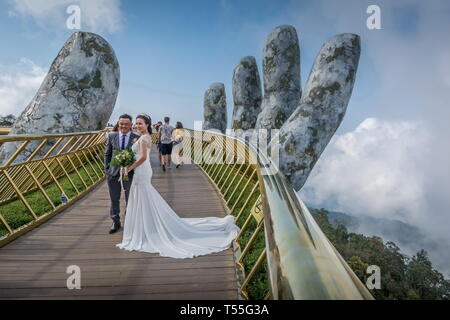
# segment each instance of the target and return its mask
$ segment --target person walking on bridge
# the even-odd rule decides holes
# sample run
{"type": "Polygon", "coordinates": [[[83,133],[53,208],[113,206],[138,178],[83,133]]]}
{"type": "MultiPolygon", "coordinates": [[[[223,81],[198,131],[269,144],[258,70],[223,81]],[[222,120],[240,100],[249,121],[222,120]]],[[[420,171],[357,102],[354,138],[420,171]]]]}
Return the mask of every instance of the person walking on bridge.
{"type": "Polygon", "coordinates": [[[172,140],[172,134],[174,130],[173,126],[169,125],[170,118],[165,116],[164,120],[164,124],[160,127],[159,132],[159,136],[161,144],[162,162],[162,167],[163,171],[166,171],[166,164],[168,169],[171,169],[171,161],[172,145],[173,147],[172,140]]]}
{"type": "Polygon", "coordinates": [[[184,132],[182,123],[178,121],[176,124],[176,127],[173,133],[173,138],[174,142],[173,147],[174,163],[176,163],[176,168],[178,168],[182,165],[183,165],[182,157],[180,155],[182,151],[183,147],[182,140],[183,142],[184,136],[184,132]]]}

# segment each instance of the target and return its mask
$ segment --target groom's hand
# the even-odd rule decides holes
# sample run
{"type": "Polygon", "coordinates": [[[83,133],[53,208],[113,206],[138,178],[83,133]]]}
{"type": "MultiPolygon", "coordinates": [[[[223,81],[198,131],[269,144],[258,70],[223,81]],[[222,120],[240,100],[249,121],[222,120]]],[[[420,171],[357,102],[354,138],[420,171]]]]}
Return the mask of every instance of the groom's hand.
{"type": "Polygon", "coordinates": [[[108,134],[108,137],[104,155],[104,164],[105,172],[107,173],[110,167],[110,165],[109,165],[112,158],[113,148],[111,134],[108,134]]]}

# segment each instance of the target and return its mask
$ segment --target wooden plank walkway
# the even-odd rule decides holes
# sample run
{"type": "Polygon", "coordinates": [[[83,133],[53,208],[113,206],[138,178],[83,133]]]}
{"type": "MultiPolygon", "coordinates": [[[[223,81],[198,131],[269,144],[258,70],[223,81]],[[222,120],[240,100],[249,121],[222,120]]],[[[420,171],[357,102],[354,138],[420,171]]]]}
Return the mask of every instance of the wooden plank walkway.
{"type": "MultiPolygon", "coordinates": [[[[192,259],[175,259],[147,253],[129,252],[116,248],[115,244],[121,242],[123,229],[112,235],[108,234],[111,223],[109,216],[109,199],[107,186],[105,181],[93,191],[74,205],[45,223],[0,249],[0,299],[238,299],[238,290],[232,249],[210,255],[197,257],[192,259]],[[66,285],[67,278],[71,275],[66,272],[69,265],[78,265],[81,270],[81,290],[69,290],[66,285]]],[[[181,217],[225,216],[225,210],[214,188],[196,165],[186,165],[179,169],[173,168],[164,173],[160,169],[155,150],[153,147],[151,160],[154,172],[152,182],[166,200],[181,217]]],[[[122,213],[125,206],[122,194],[122,213]]]]}

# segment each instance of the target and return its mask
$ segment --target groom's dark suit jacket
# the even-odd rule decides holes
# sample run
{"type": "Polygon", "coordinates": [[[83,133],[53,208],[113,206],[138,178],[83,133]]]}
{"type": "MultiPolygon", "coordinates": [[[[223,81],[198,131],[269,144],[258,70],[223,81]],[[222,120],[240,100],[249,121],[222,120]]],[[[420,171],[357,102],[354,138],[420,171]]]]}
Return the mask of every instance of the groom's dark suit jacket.
{"type": "MultiPolygon", "coordinates": [[[[114,149],[120,151],[119,144],[119,132],[111,132],[108,136],[104,159],[104,164],[106,173],[110,175],[115,176],[119,174],[120,167],[109,166],[109,164],[111,161],[114,149]]],[[[127,147],[131,147],[134,139],[138,139],[140,136],[131,132],[131,134],[128,142],[127,147]]],[[[129,173],[130,177],[134,174],[133,170],[129,173]]]]}

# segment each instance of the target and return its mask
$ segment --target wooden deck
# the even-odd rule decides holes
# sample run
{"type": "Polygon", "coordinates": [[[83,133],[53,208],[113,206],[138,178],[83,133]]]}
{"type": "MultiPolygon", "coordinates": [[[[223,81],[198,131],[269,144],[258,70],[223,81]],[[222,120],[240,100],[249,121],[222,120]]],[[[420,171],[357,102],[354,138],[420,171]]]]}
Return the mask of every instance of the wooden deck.
{"type": "MultiPolygon", "coordinates": [[[[238,299],[238,293],[233,254],[231,249],[222,252],[190,259],[175,259],[147,253],[129,252],[116,248],[115,244],[121,242],[123,229],[112,235],[108,234],[111,223],[109,216],[109,199],[107,186],[104,182],[93,191],[71,207],[40,226],[0,249],[0,299],[238,299]],[[70,274],[66,273],[69,265],[78,265],[81,270],[81,289],[69,290],[65,284],[70,274]]],[[[225,210],[214,188],[196,165],[186,165],[179,169],[173,168],[164,173],[160,169],[154,148],[151,161],[154,170],[153,183],[166,200],[181,217],[225,216],[225,210]]],[[[122,195],[122,207],[124,208],[124,200],[122,195]]]]}

